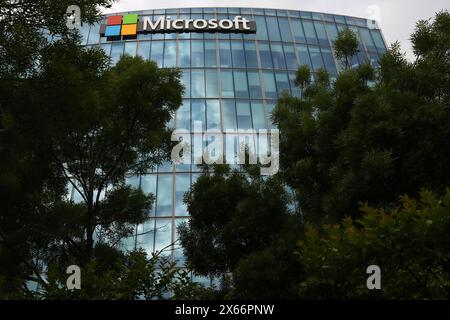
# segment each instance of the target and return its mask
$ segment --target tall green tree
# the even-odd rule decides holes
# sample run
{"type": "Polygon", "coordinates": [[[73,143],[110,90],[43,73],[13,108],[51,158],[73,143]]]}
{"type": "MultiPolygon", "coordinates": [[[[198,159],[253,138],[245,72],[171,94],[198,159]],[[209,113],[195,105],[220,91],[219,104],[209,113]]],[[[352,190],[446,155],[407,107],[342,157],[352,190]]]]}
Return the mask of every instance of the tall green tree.
{"type": "Polygon", "coordinates": [[[333,44],[334,46],[334,50],[336,57],[340,62],[340,63],[344,65],[345,69],[348,69],[350,66],[350,62],[353,56],[355,56],[358,52],[358,40],[356,35],[353,31],[348,28],[344,28],[343,30],[339,31],[337,37],[333,44]]]}

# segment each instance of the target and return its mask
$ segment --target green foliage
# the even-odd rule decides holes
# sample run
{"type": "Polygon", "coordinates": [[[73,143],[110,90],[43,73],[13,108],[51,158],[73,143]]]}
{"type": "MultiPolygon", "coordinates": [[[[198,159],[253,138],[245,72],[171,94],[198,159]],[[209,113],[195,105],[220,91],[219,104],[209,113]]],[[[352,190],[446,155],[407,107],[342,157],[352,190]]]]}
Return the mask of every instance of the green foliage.
{"type": "Polygon", "coordinates": [[[361,209],[364,214],[357,220],[347,217],[340,224],[326,225],[320,230],[311,225],[306,228],[304,240],[299,243],[299,260],[305,272],[305,278],[299,286],[299,293],[301,297],[318,299],[323,298],[343,299],[350,298],[422,299],[445,299],[450,297],[450,275],[449,270],[450,254],[450,242],[448,235],[450,228],[450,188],[442,199],[428,191],[421,192],[419,201],[403,195],[399,207],[388,211],[372,208],[365,204],[361,209]],[[368,290],[366,286],[366,268],[370,265],[378,265],[381,270],[381,290],[368,290]]]}
{"type": "Polygon", "coordinates": [[[345,69],[349,69],[350,59],[358,53],[358,40],[357,36],[353,31],[348,28],[344,28],[338,32],[337,38],[335,40],[333,44],[334,46],[334,51],[337,59],[344,65],[345,69]]]}

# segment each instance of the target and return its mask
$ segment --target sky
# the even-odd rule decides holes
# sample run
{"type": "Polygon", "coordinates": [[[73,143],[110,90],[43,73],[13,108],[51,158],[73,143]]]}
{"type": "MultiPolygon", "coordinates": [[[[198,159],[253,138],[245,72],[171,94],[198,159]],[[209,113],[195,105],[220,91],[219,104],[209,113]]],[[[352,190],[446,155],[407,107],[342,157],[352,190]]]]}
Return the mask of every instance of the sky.
{"type": "Polygon", "coordinates": [[[274,4],[274,0],[216,0],[212,1],[202,0],[117,0],[111,9],[105,10],[105,13],[152,9],[176,8],[189,7],[239,7],[272,8],[312,11],[346,15],[375,19],[381,28],[386,41],[388,45],[396,41],[400,41],[402,49],[411,61],[414,57],[411,45],[409,39],[415,28],[415,24],[418,20],[431,18],[439,11],[443,9],[450,10],[450,0],[393,0],[277,0],[274,4]]]}

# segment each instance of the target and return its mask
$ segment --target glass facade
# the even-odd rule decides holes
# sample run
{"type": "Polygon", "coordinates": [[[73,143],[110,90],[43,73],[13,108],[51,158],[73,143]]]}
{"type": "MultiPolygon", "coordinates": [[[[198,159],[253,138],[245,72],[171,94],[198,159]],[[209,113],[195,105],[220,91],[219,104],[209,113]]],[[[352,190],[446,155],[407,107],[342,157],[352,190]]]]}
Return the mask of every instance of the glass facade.
{"type": "MultiPolygon", "coordinates": [[[[161,67],[180,67],[183,73],[182,81],[185,87],[183,104],[174,116],[171,126],[192,130],[194,121],[203,121],[203,130],[213,128],[221,130],[241,128],[269,129],[273,127],[270,116],[278,98],[284,91],[299,97],[300,90],[293,85],[297,66],[304,64],[309,65],[314,72],[323,67],[335,78],[341,67],[335,60],[332,44],[339,30],[349,27],[358,34],[360,52],[352,61],[353,66],[369,60],[376,67],[380,55],[387,50],[380,30],[369,28],[365,19],[327,14],[287,10],[240,8],[186,8],[180,9],[139,11],[134,13],[156,19],[164,15],[173,19],[205,18],[232,19],[238,14],[257,23],[257,34],[227,33],[187,33],[139,34],[135,40],[111,41],[99,36],[99,24],[82,27],[83,43],[88,46],[100,46],[116,63],[122,54],[136,55],[153,60],[161,67]]],[[[150,252],[165,248],[168,256],[183,261],[179,244],[175,243],[177,236],[177,225],[189,219],[186,207],[183,203],[183,195],[200,174],[197,165],[174,165],[166,163],[153,172],[137,177],[130,177],[130,183],[156,195],[156,202],[148,214],[150,219],[144,224],[137,226],[135,235],[122,243],[125,250],[140,246],[150,252]]]]}

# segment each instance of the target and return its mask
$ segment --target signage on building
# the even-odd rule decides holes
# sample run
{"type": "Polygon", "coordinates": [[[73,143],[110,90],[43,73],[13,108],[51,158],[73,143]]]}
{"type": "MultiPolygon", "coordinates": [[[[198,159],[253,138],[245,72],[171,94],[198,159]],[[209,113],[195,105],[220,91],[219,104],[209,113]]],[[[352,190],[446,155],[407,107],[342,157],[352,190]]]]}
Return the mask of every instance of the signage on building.
{"type": "Polygon", "coordinates": [[[123,15],[108,16],[107,23],[100,26],[100,35],[106,37],[114,39],[122,37],[127,38],[134,38],[137,34],[160,33],[167,33],[176,32],[180,33],[189,32],[210,32],[233,33],[256,33],[256,22],[248,20],[241,16],[236,16],[232,19],[172,19],[169,17],[160,17],[155,20],[144,16],[139,19],[138,14],[129,14],[123,15]]]}

